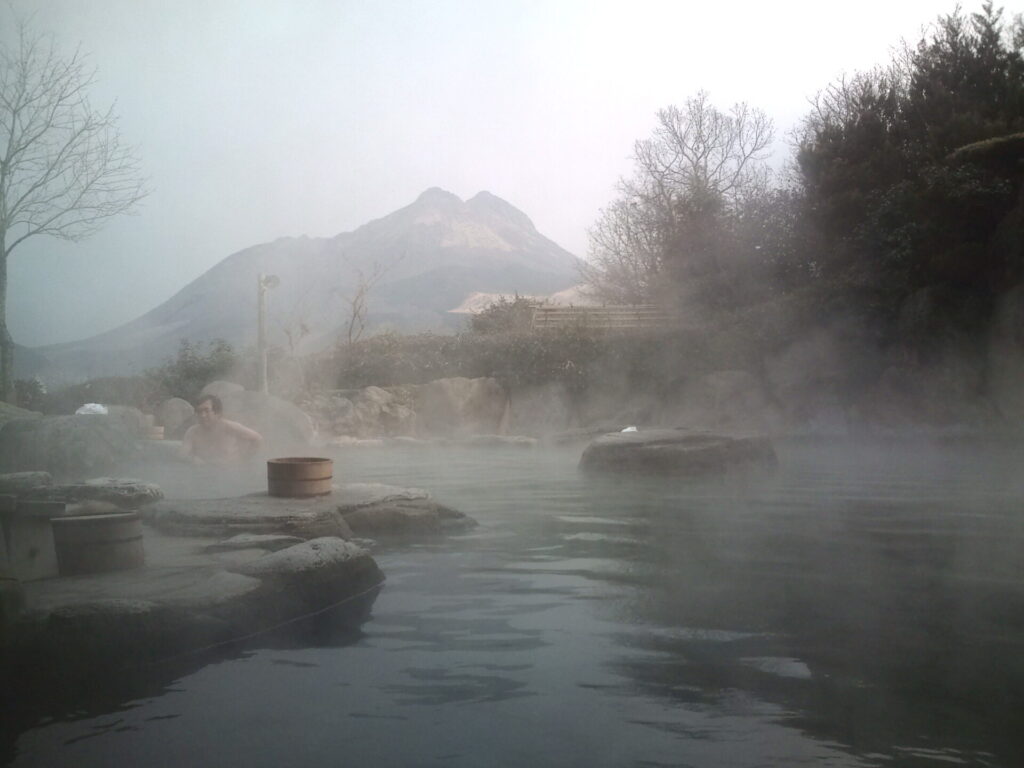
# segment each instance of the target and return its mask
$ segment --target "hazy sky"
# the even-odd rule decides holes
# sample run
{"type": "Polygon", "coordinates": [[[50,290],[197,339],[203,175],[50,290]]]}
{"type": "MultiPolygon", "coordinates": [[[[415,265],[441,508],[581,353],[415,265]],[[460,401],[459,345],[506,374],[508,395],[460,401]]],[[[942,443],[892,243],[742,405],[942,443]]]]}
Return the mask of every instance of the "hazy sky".
{"type": "MultiPolygon", "coordinates": [[[[9,319],[16,342],[33,345],[83,338],[133,319],[163,301],[229,254],[281,236],[333,236],[406,205],[427,187],[440,186],[465,199],[485,188],[523,210],[543,233],[579,256],[586,255],[586,230],[613,196],[616,179],[630,171],[633,140],[649,135],[656,110],[705,89],[720,108],[742,99],[765,110],[776,121],[778,163],[787,154],[786,133],[806,111],[808,98],[839,75],[884,62],[901,39],[918,40],[922,27],[955,4],[933,0],[818,2],[487,2],[343,2],[332,0],[12,0],[14,8],[34,14],[34,27],[51,32],[67,51],[79,45],[99,70],[92,100],[102,106],[116,100],[122,134],[140,153],[153,191],[135,216],[112,219],[102,232],[81,243],[36,239],[15,250],[10,266],[9,319]]],[[[10,31],[10,11],[1,10],[0,36],[10,31]]],[[[1024,10],[1021,0],[1006,4],[1008,16],[1024,10]]]]}

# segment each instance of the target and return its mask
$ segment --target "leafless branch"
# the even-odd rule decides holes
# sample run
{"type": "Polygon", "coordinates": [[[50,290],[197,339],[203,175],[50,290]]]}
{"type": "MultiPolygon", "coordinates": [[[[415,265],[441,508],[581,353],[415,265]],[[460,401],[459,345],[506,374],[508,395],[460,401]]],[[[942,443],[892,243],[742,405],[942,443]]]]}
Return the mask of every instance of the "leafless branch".
{"type": "Polygon", "coordinates": [[[107,218],[130,211],[147,193],[135,150],[121,141],[113,108],[97,111],[88,100],[87,91],[96,78],[80,51],[63,58],[50,38],[34,34],[21,19],[15,45],[0,50],[0,258],[6,259],[19,244],[39,234],[75,241],[94,233],[107,218]]]}
{"type": "Polygon", "coordinates": [[[95,232],[107,218],[130,211],[147,193],[137,154],[120,139],[113,107],[103,110],[92,107],[87,92],[95,81],[95,73],[79,50],[68,56],[61,55],[50,37],[33,32],[25,19],[17,19],[14,43],[0,47],[0,397],[10,398],[14,347],[6,323],[7,260],[16,247],[34,236],[47,235],[75,242],[95,232]]]}

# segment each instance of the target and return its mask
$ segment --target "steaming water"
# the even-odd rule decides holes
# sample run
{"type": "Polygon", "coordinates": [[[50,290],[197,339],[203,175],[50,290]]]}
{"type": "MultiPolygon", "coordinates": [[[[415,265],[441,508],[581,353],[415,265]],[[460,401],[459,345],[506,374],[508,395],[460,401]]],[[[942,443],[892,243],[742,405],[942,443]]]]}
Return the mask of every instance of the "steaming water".
{"type": "Polygon", "coordinates": [[[692,483],[581,477],[575,469],[579,451],[353,451],[338,456],[336,477],[424,487],[481,522],[470,534],[413,545],[379,547],[374,554],[388,579],[361,631],[316,635],[291,646],[266,642],[78,714],[41,722],[18,737],[12,765],[298,766],[302,765],[445,766],[1024,766],[1024,452],[974,446],[802,444],[781,445],[779,471],[692,483]]]}

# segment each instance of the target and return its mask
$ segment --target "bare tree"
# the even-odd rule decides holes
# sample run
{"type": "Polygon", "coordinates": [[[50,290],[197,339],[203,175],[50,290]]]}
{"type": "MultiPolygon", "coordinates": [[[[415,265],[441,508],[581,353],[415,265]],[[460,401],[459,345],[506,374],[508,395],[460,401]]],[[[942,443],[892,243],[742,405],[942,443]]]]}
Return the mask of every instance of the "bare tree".
{"type": "Polygon", "coordinates": [[[349,308],[345,326],[347,343],[352,344],[360,339],[365,330],[368,306],[367,302],[370,291],[382,278],[387,272],[386,268],[381,267],[378,263],[374,263],[371,274],[367,277],[362,270],[356,270],[357,282],[354,290],[351,295],[343,297],[349,308]]]}
{"type": "Polygon", "coordinates": [[[7,265],[13,250],[31,237],[46,235],[75,242],[95,232],[107,218],[129,211],[147,194],[139,161],[132,148],[122,143],[113,109],[96,110],[89,101],[87,92],[95,80],[95,71],[79,51],[63,57],[50,37],[34,33],[24,20],[18,20],[15,38],[9,46],[0,45],[0,397],[8,401],[12,398],[13,346],[6,319],[7,265]]]}
{"type": "Polygon", "coordinates": [[[580,264],[581,275],[591,294],[604,301],[615,304],[639,304],[650,300],[656,291],[656,280],[662,268],[663,245],[660,241],[661,230],[650,218],[650,210],[635,199],[624,197],[615,201],[601,213],[599,220],[589,232],[590,248],[590,260],[580,264]]]}
{"type": "Polygon", "coordinates": [[[712,105],[706,92],[701,91],[681,108],[670,106],[658,112],[656,128],[651,138],[635,142],[634,152],[638,174],[625,186],[670,208],[682,199],[703,195],[718,197],[728,207],[738,205],[746,195],[765,189],[768,177],[766,159],[773,136],[773,123],[762,111],[741,103],[734,105],[727,114],[712,105]]]}
{"type": "Polygon", "coordinates": [[[666,277],[677,286],[682,281],[719,272],[731,225],[749,199],[765,193],[768,187],[767,157],[773,135],[772,121],[761,111],[742,103],[723,113],[712,105],[707,94],[701,91],[681,108],[673,106],[660,110],[652,137],[634,143],[635,174],[619,183],[620,197],[606,208],[590,233],[590,264],[584,268],[584,277],[594,294],[611,302],[656,300],[667,289],[666,277]]]}

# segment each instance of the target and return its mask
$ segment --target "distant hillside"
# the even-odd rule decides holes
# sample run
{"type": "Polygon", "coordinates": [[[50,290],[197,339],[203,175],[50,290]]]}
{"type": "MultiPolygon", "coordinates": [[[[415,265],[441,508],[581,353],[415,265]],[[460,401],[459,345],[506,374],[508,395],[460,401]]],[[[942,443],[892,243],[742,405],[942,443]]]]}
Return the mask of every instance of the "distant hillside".
{"type": "Polygon", "coordinates": [[[138,373],[172,355],[183,337],[196,342],[222,337],[240,349],[255,344],[256,286],[259,273],[278,275],[281,284],[268,294],[268,327],[272,343],[287,345],[286,330],[309,329],[298,352],[307,352],[334,343],[350,315],[349,302],[361,280],[375,280],[368,296],[368,331],[385,328],[406,332],[429,330],[450,331],[465,320],[449,312],[473,292],[543,294],[564,290],[578,281],[578,259],[539,233],[526,215],[507,202],[485,191],[465,201],[444,190],[432,187],[407,207],[334,238],[284,238],[248,248],[228,257],[159,306],[131,322],[103,334],[80,341],[36,348],[33,369],[49,380],[72,381],[104,375],[138,373]]]}

